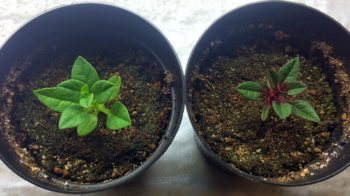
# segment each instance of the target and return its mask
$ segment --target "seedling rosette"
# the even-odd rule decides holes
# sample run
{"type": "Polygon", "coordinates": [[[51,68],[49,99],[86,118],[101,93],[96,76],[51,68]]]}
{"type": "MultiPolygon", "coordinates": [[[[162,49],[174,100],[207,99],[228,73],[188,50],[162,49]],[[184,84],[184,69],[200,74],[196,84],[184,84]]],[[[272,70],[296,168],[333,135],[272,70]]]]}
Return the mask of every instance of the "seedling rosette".
{"type": "Polygon", "coordinates": [[[93,66],[86,60],[80,56],[75,60],[71,73],[71,79],[62,82],[55,87],[38,89],[33,92],[41,102],[48,107],[57,112],[62,112],[58,125],[60,129],[72,128],[76,127],[79,136],[86,136],[96,129],[98,122],[98,114],[101,112],[107,115],[107,128],[113,130],[117,130],[131,125],[131,120],[127,108],[118,99],[121,86],[121,78],[118,74],[113,76],[107,80],[101,80],[93,66]],[[109,109],[104,105],[110,102],[115,102],[110,109],[109,109]]]}
{"type": "Polygon", "coordinates": [[[239,84],[236,89],[240,94],[247,98],[251,100],[262,100],[264,104],[261,115],[261,118],[264,122],[269,116],[271,108],[272,108],[279,118],[284,119],[293,114],[304,119],[319,123],[320,119],[313,107],[306,101],[300,100],[295,100],[293,97],[301,93],[305,90],[307,86],[302,82],[298,80],[300,72],[300,61],[298,57],[296,57],[289,61],[284,65],[277,71],[272,70],[268,71],[267,76],[267,81],[266,85],[256,82],[250,81],[239,84]]]}

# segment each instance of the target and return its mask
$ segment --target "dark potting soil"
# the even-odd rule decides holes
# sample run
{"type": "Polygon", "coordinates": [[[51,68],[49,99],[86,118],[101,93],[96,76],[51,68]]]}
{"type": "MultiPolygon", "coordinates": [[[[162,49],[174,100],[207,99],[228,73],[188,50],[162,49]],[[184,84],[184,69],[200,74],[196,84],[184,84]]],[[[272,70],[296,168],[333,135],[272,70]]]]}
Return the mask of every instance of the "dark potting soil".
{"type": "Polygon", "coordinates": [[[244,171],[255,175],[269,177],[276,177],[287,174],[291,171],[296,171],[312,161],[319,154],[328,147],[330,135],[334,130],[338,121],[336,110],[333,100],[332,89],[327,81],[325,76],[320,69],[304,58],[301,58],[301,73],[300,80],[307,84],[307,89],[305,93],[298,95],[298,99],[307,100],[315,108],[321,119],[321,123],[315,123],[296,117],[292,115],[285,120],[281,120],[272,112],[268,120],[264,122],[260,120],[261,109],[264,104],[260,101],[251,101],[240,95],[235,89],[238,84],[247,81],[266,81],[266,70],[277,70],[292,57],[276,53],[262,54],[249,53],[233,59],[226,57],[220,57],[203,73],[198,70],[193,72],[194,88],[192,96],[193,110],[199,127],[204,133],[206,140],[212,149],[227,161],[244,171]]]}
{"type": "MultiPolygon", "coordinates": [[[[11,71],[3,87],[7,96],[1,112],[5,115],[10,114],[8,121],[0,123],[6,129],[4,133],[24,164],[37,174],[41,173],[46,178],[53,177],[80,183],[94,183],[104,181],[122,176],[132,171],[143,163],[156,149],[165,131],[170,116],[172,103],[170,86],[172,81],[172,76],[163,69],[159,61],[148,51],[139,47],[130,46],[119,50],[108,50],[108,45],[101,47],[91,47],[86,51],[63,50],[48,60],[41,60],[36,57],[45,58],[46,51],[38,51],[33,54],[35,58],[30,57],[23,63],[18,63],[11,71]],[[60,114],[51,110],[42,104],[33,94],[33,90],[45,87],[52,87],[69,78],[73,62],[78,55],[83,56],[95,67],[101,79],[106,79],[115,74],[119,74],[122,79],[122,85],[120,99],[127,107],[131,117],[132,125],[117,131],[112,131],[106,128],[106,117],[100,113],[98,128],[91,134],[85,137],[78,137],[75,129],[58,130],[58,123],[60,114]]],[[[60,45],[54,45],[52,50],[59,50],[60,45]]]]}

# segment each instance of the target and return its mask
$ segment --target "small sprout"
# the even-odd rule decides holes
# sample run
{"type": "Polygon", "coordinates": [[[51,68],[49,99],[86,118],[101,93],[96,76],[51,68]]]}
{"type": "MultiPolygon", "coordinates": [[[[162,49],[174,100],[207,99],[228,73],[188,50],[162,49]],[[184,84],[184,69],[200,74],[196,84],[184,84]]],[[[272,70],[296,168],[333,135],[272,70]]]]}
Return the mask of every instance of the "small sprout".
{"type": "Polygon", "coordinates": [[[107,115],[107,128],[114,130],[120,129],[131,125],[131,120],[127,108],[121,102],[117,100],[121,85],[121,77],[118,75],[113,76],[108,80],[101,80],[93,66],[86,60],[80,56],[75,61],[71,73],[71,79],[62,82],[55,87],[34,90],[34,93],[43,104],[55,111],[62,113],[59,122],[59,129],[73,128],[76,127],[78,136],[86,136],[96,129],[98,122],[98,114],[101,112],[107,115]],[[115,102],[111,109],[106,108],[105,104],[112,101],[115,102]]]}
{"type": "Polygon", "coordinates": [[[306,85],[302,81],[297,81],[300,71],[300,62],[298,56],[289,61],[284,65],[277,71],[270,70],[267,74],[267,83],[265,86],[257,82],[250,81],[239,84],[236,89],[240,94],[251,100],[257,100],[261,97],[264,102],[264,104],[261,115],[261,119],[264,121],[268,118],[271,108],[274,110],[278,117],[285,119],[292,114],[310,121],[317,122],[321,121],[319,117],[312,106],[308,102],[301,100],[291,100],[292,97],[301,93],[306,89],[306,85]]]}

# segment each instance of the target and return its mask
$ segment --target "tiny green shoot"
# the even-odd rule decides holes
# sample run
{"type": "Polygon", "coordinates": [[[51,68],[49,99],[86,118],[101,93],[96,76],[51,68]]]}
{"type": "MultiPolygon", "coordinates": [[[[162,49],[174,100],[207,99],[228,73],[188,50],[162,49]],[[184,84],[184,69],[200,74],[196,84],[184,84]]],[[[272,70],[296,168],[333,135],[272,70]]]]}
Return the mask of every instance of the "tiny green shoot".
{"type": "Polygon", "coordinates": [[[298,57],[297,57],[290,60],[277,71],[272,70],[268,71],[267,76],[267,81],[266,85],[256,82],[250,81],[239,84],[236,89],[240,94],[251,100],[264,100],[264,105],[261,114],[261,118],[264,122],[269,116],[270,111],[272,108],[279,118],[285,119],[292,114],[310,121],[317,122],[321,121],[313,107],[306,101],[302,100],[295,100],[293,97],[301,93],[305,90],[307,86],[302,82],[298,80],[300,72],[300,61],[298,57]]]}
{"type": "Polygon", "coordinates": [[[93,132],[96,128],[98,124],[98,116],[100,112],[107,116],[107,128],[113,130],[117,130],[131,125],[131,120],[127,108],[118,99],[121,86],[121,78],[118,74],[113,76],[107,80],[101,80],[94,67],[86,60],[82,57],[78,56],[75,61],[71,73],[71,79],[62,82],[55,87],[38,89],[33,91],[37,98],[45,105],[54,111],[62,113],[58,125],[59,129],[73,128],[77,128],[77,134],[80,136],[85,136],[93,132]],[[110,102],[114,103],[109,110],[105,105],[110,102]]]}

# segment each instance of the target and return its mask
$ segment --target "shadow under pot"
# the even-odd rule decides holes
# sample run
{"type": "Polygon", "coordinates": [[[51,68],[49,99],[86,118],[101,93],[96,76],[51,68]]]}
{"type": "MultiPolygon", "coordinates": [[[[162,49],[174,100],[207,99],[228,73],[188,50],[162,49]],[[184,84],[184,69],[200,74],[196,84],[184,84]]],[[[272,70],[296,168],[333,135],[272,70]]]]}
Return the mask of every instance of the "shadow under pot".
{"type": "Polygon", "coordinates": [[[0,156],[4,163],[17,174],[32,183],[49,190],[68,193],[81,193],[97,191],[120,185],[144,171],[162,155],[171,143],[178,129],[182,115],[184,98],[183,74],[178,60],[166,38],[150,24],[138,16],[122,9],[110,6],[97,4],[78,4],[53,10],[34,19],[17,31],[6,43],[0,51],[1,98],[0,103],[0,156]]]}
{"type": "Polygon", "coordinates": [[[314,9],[298,4],[283,2],[265,2],[245,6],[229,13],[222,17],[209,28],[200,39],[192,53],[186,70],[187,100],[187,110],[196,133],[198,145],[205,156],[216,165],[228,173],[234,173],[254,181],[264,182],[276,185],[293,186],[311,184],[328,178],[340,172],[349,165],[350,157],[349,133],[350,111],[349,61],[350,39],[349,33],[334,20],[314,9]]]}

